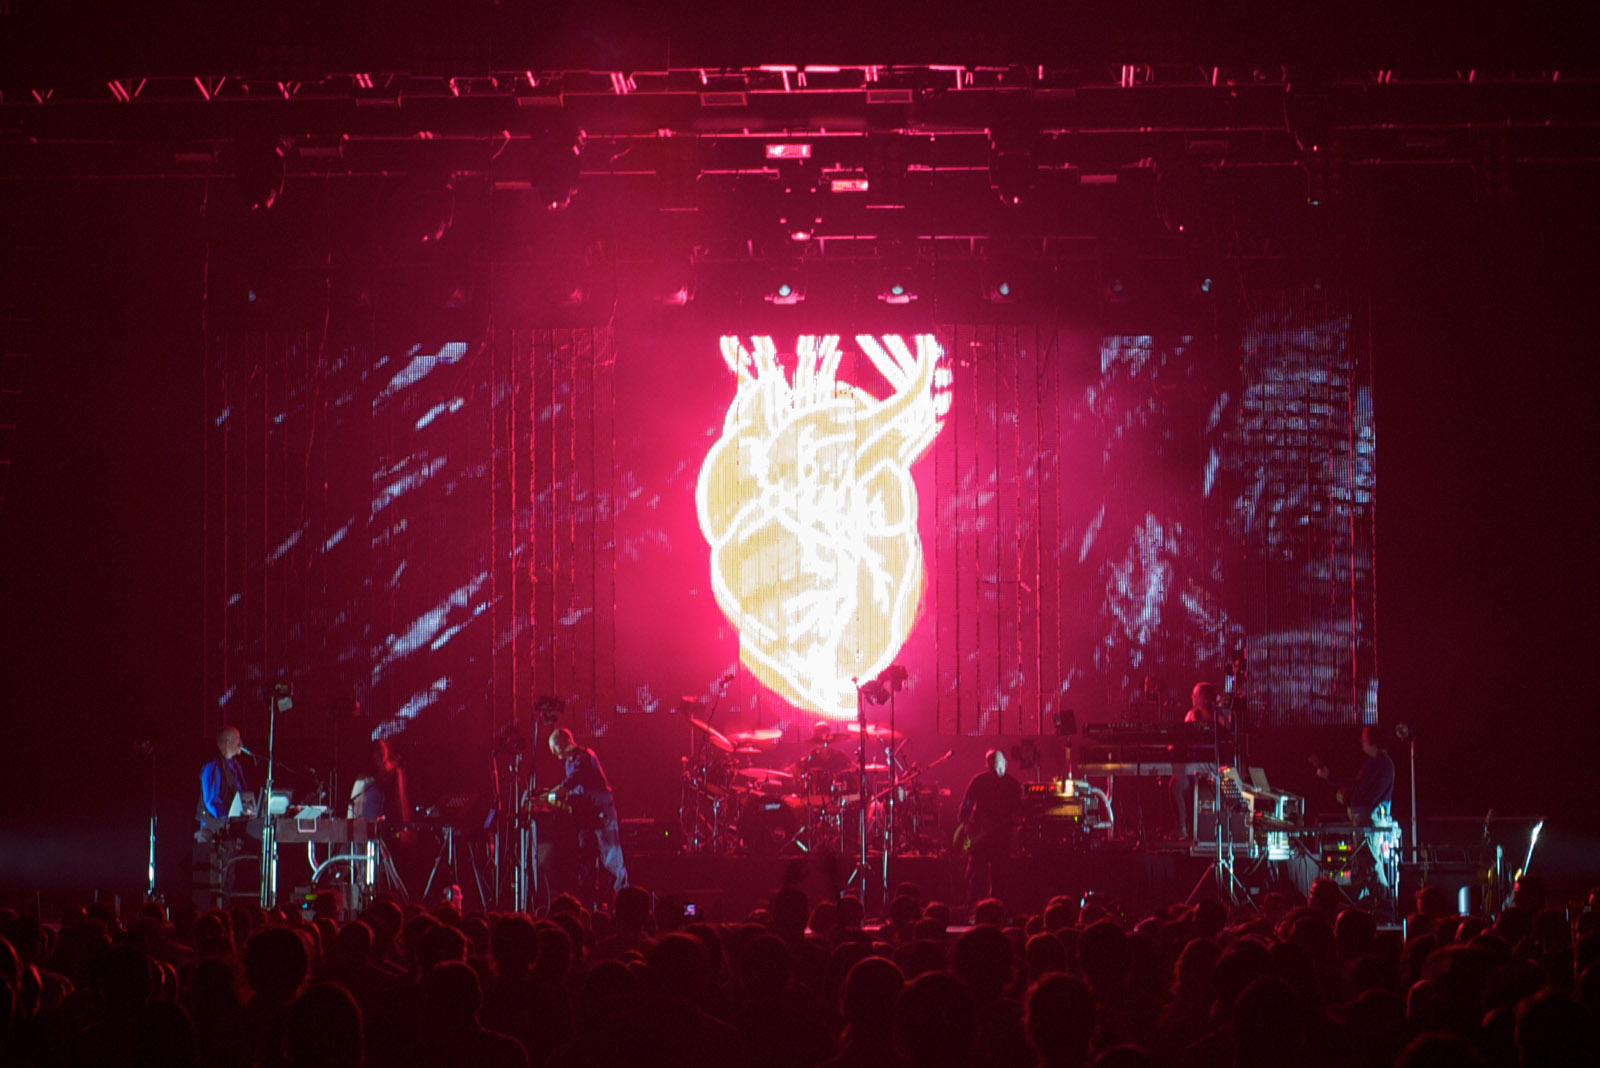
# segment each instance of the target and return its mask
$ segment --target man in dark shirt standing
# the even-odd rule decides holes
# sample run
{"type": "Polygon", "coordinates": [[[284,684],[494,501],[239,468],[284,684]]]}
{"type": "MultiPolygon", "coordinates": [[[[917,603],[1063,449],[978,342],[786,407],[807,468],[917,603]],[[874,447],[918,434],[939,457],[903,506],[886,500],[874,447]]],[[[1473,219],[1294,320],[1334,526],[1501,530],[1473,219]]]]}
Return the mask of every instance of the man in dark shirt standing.
{"type": "Polygon", "coordinates": [[[596,895],[608,897],[629,884],[621,843],[620,829],[612,791],[594,751],[577,745],[570,731],[559,727],[551,732],[549,743],[550,751],[564,762],[564,779],[549,795],[552,801],[570,806],[578,825],[578,841],[580,853],[586,855],[593,849],[598,852],[598,862],[611,877],[610,894],[596,895]]]}
{"type": "Polygon", "coordinates": [[[1394,763],[1382,746],[1382,732],[1376,725],[1367,725],[1361,732],[1361,746],[1365,759],[1354,779],[1335,775],[1319,764],[1317,774],[1338,788],[1337,797],[1345,805],[1351,824],[1363,829],[1366,848],[1358,853],[1353,862],[1352,884],[1360,887],[1363,898],[1373,898],[1381,917],[1391,918],[1397,906],[1399,843],[1398,829],[1392,821],[1391,806],[1395,777],[1394,763]]]}
{"type": "Polygon", "coordinates": [[[1368,725],[1362,729],[1361,747],[1366,758],[1354,779],[1332,775],[1327,766],[1319,766],[1316,773],[1338,789],[1338,797],[1346,806],[1351,821],[1355,826],[1370,827],[1376,822],[1388,823],[1395,779],[1395,768],[1392,760],[1381,745],[1381,736],[1378,726],[1368,725]]]}
{"type": "Polygon", "coordinates": [[[1020,782],[1007,774],[1005,755],[995,748],[986,754],[987,771],[977,774],[969,784],[959,810],[968,860],[966,872],[970,906],[993,893],[997,878],[1011,854],[1013,833],[1021,806],[1022,792],[1020,782]]]}

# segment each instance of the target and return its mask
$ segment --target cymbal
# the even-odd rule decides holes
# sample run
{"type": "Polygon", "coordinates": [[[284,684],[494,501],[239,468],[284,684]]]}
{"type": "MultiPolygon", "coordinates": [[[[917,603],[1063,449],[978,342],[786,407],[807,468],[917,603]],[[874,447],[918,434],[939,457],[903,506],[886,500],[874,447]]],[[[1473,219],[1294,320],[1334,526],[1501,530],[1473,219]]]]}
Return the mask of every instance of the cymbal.
{"type": "Polygon", "coordinates": [[[692,725],[706,732],[710,743],[715,747],[725,752],[733,752],[735,748],[734,744],[724,735],[715,729],[707,722],[697,717],[691,716],[690,721],[692,725]]]}
{"type": "Polygon", "coordinates": [[[735,755],[747,756],[758,755],[765,751],[764,747],[748,744],[740,744],[735,747],[733,751],[735,755]]]}
{"type": "Polygon", "coordinates": [[[764,747],[769,747],[781,740],[782,731],[774,727],[764,729],[755,729],[738,732],[728,735],[729,739],[737,744],[764,747]]]}
{"type": "Polygon", "coordinates": [[[777,769],[760,768],[747,768],[736,771],[737,776],[746,780],[754,782],[787,782],[792,781],[793,777],[790,773],[777,769]]]}
{"type": "MultiPolygon", "coordinates": [[[[872,738],[892,741],[896,741],[903,737],[902,733],[885,727],[869,724],[866,728],[867,735],[872,738]]],[[[859,734],[861,730],[860,724],[852,721],[841,721],[830,723],[825,722],[817,724],[819,730],[825,726],[838,733],[859,734]]]]}

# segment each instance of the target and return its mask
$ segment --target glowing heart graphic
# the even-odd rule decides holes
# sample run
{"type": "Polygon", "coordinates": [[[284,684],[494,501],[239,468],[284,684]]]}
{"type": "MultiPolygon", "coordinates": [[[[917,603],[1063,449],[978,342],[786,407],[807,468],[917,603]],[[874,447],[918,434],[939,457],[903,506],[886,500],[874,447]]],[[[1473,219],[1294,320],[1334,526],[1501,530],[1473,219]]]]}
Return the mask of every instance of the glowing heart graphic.
{"type": "Polygon", "coordinates": [[[759,680],[792,703],[834,717],[855,715],[854,678],[870,678],[889,665],[907,638],[919,603],[924,572],[915,491],[909,468],[936,437],[949,402],[950,371],[939,365],[941,350],[931,335],[916,335],[914,353],[898,335],[856,337],[857,344],[894,390],[885,400],[836,379],[841,357],[837,335],[799,337],[792,384],[779,364],[771,337],[754,337],[749,349],[737,337],[722,338],[722,353],[738,384],[719,438],[704,459],[697,486],[698,521],[711,549],[711,582],[720,609],[740,632],[741,659],[759,680]]]}

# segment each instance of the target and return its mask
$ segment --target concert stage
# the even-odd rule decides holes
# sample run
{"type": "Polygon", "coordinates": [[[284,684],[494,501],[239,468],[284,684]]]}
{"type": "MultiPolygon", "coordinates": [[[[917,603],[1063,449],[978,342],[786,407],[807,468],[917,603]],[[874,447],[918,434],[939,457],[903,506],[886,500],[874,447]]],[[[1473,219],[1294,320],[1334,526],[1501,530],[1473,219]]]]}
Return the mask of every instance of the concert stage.
{"type": "MultiPolygon", "coordinates": [[[[567,776],[547,738],[565,728],[603,764],[619,818],[684,827],[703,803],[727,807],[712,856],[629,849],[635,879],[673,894],[720,889],[723,915],[742,916],[782,881],[787,862],[725,836],[759,803],[776,803],[774,836],[819,821],[845,856],[853,805],[894,793],[919,806],[915,824],[871,844],[929,853],[952,844],[962,793],[996,748],[1024,784],[1073,777],[1118,794],[1112,842],[1018,863],[1013,904],[1100,889],[1134,909],[1191,893],[1207,858],[1117,846],[1174,833],[1175,780],[1227,763],[1303,803],[1258,815],[1290,828],[1347,820],[1335,781],[1360,774],[1359,728],[1385,727],[1392,815],[1413,858],[1430,816],[1458,816],[1473,848],[1504,823],[1506,871],[1598,856],[1590,771],[1600,720],[1585,709],[1596,643],[1594,362],[1596,79],[1568,65],[1432,62],[1438,51],[1307,69],[1270,55],[1219,67],[1184,18],[1110,46],[1081,31],[965,38],[913,11],[892,20],[895,43],[799,33],[690,64],[700,34],[642,25],[613,41],[572,4],[570,41],[541,20],[518,21],[506,54],[424,31],[283,37],[216,48],[227,26],[140,25],[172,52],[153,66],[115,54],[128,26],[9,25],[31,72],[4,86],[0,226],[15,253],[0,271],[0,662],[9,766],[0,770],[0,884],[187,893],[200,772],[225,724],[253,751],[226,781],[342,817],[383,740],[421,822],[476,808],[505,820],[567,776]],[[1165,740],[1130,759],[1120,732],[1181,725],[1199,682],[1221,690],[1233,735],[1181,759],[1165,740]],[[103,34],[102,49],[54,58],[85,31],[103,34]]],[[[965,897],[959,860],[896,859],[889,874],[950,902],[965,897]]],[[[804,6],[740,16],[763,25],[817,18],[804,6]]],[[[476,4],[504,19],[540,4],[476,4]]],[[[419,844],[424,885],[439,845],[419,844]]]]}

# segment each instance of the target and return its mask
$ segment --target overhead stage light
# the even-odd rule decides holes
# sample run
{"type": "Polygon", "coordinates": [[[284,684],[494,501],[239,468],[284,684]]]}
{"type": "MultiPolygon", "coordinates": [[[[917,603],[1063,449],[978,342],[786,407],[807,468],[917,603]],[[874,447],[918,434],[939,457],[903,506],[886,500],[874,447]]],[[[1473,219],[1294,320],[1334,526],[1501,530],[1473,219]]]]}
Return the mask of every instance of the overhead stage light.
{"type": "Polygon", "coordinates": [[[905,206],[905,184],[909,155],[907,137],[893,133],[869,133],[865,139],[865,175],[870,193],[868,206],[896,208],[905,206]]]}
{"type": "Polygon", "coordinates": [[[984,299],[990,303],[1003,304],[1014,302],[1019,297],[1020,281],[1020,270],[1018,264],[1010,260],[987,261],[980,267],[980,277],[984,299]]]}
{"type": "Polygon", "coordinates": [[[805,298],[805,286],[801,280],[785,277],[774,282],[765,298],[770,303],[781,306],[792,306],[803,302],[805,298]]]}
{"type": "Polygon", "coordinates": [[[285,178],[285,155],[287,143],[280,139],[241,138],[235,145],[236,160],[235,173],[239,189],[249,210],[264,212],[271,209],[281,194],[285,178]]]}
{"type": "Polygon", "coordinates": [[[653,267],[650,278],[652,300],[657,304],[668,307],[685,307],[694,300],[696,279],[692,254],[663,256],[653,267]]]}
{"type": "Polygon", "coordinates": [[[919,283],[915,247],[892,243],[883,251],[879,273],[878,300],[891,305],[905,305],[918,300],[919,283]]]}
{"type": "Polygon", "coordinates": [[[814,189],[804,186],[797,186],[786,190],[781,203],[779,221],[790,241],[801,243],[810,241],[816,234],[821,224],[821,206],[814,189]]]}
{"type": "Polygon", "coordinates": [[[766,286],[763,298],[766,302],[779,306],[792,306],[802,303],[806,298],[806,272],[804,262],[796,258],[781,257],[768,265],[766,286]]]}
{"type": "Polygon", "coordinates": [[[1037,175],[1037,165],[1031,143],[1025,138],[1014,134],[1003,138],[991,134],[991,149],[988,169],[991,187],[1003,203],[1014,206],[1022,203],[1029,198],[1034,189],[1037,175]]]}
{"type": "Polygon", "coordinates": [[[1312,207],[1338,207],[1343,199],[1347,174],[1346,160],[1341,140],[1330,137],[1325,143],[1310,148],[1305,154],[1304,165],[1307,181],[1307,204],[1312,207]]]}
{"type": "Polygon", "coordinates": [[[578,190],[580,170],[580,157],[585,138],[584,130],[572,132],[552,132],[537,142],[532,167],[531,184],[540,202],[547,210],[560,212],[566,209],[578,190]]]}

